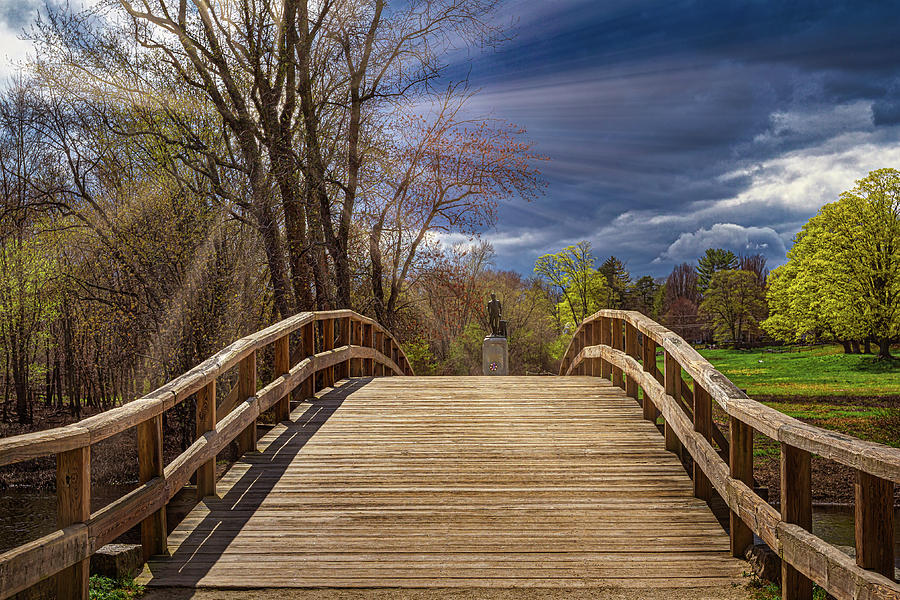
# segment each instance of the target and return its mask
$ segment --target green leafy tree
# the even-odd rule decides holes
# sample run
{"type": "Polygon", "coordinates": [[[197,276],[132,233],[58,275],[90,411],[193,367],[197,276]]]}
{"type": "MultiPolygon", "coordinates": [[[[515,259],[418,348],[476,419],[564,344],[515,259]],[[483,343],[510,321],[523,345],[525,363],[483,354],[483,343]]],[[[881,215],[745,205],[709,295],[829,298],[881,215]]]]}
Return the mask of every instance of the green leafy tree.
{"type": "Polygon", "coordinates": [[[535,263],[534,272],[559,292],[562,298],[558,306],[561,322],[571,325],[573,330],[589,315],[606,306],[611,294],[604,275],[594,268],[595,259],[591,253],[591,244],[583,240],[576,245],[567,247],[559,252],[540,256],[535,263]]]}
{"type": "Polygon", "coordinates": [[[842,193],[837,201],[826,205],[804,226],[788,255],[789,263],[773,271],[769,284],[770,318],[764,323],[767,331],[782,338],[824,333],[843,340],[873,337],[880,347],[878,359],[890,359],[890,344],[900,333],[900,171],[880,168],[858,181],[853,189],[842,193]]]}
{"type": "Polygon", "coordinates": [[[765,292],[758,284],[755,274],[748,271],[728,269],[715,272],[711,278],[707,292],[700,306],[701,313],[711,321],[716,339],[722,342],[732,342],[737,348],[742,345],[745,335],[755,330],[766,311],[765,292]]]}
{"type": "Polygon", "coordinates": [[[770,315],[761,325],[770,335],[785,342],[806,341],[837,341],[845,343],[845,350],[850,351],[848,340],[860,339],[866,335],[861,311],[848,292],[849,272],[836,267],[819,245],[823,233],[819,222],[814,219],[805,225],[795,238],[793,246],[788,254],[788,262],[774,269],[768,277],[767,299],[770,315]],[[823,293],[826,286],[830,293],[823,293]]]}
{"type": "Polygon", "coordinates": [[[697,288],[700,294],[704,294],[711,283],[711,279],[714,273],[721,270],[732,270],[737,268],[739,263],[738,257],[731,251],[719,248],[708,248],[705,253],[698,261],[697,273],[698,275],[697,284],[697,288]]]}

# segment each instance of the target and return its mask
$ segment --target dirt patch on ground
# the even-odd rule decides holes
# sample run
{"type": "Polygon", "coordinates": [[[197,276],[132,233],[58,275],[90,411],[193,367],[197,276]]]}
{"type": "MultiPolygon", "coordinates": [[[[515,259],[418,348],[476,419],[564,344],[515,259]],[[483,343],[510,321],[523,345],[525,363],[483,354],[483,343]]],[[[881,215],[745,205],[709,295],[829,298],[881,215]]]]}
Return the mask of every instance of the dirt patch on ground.
{"type": "MultiPolygon", "coordinates": [[[[856,474],[853,468],[815,456],[811,460],[812,500],[814,504],[839,504],[850,505],[854,504],[854,485],[856,478],[856,474]]],[[[780,459],[776,456],[757,457],[755,463],[754,472],[758,485],[769,488],[769,502],[778,503],[780,496],[780,459]]],[[[895,495],[894,506],[900,508],[900,486],[895,486],[895,495]]]]}
{"type": "Polygon", "coordinates": [[[641,589],[637,590],[597,588],[563,589],[502,589],[482,588],[390,589],[354,589],[204,590],[191,590],[176,588],[150,589],[143,598],[150,600],[336,600],[466,600],[473,599],[496,600],[566,600],[585,599],[608,600],[747,600],[752,597],[745,585],[709,588],[641,589]]]}

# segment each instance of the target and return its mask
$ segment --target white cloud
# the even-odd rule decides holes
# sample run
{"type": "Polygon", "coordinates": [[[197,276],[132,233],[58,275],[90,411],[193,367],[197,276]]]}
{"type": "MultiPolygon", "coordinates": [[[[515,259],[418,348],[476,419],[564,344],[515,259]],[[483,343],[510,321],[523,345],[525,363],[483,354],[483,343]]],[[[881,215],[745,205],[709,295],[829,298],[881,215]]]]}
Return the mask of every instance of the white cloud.
{"type": "MultiPolygon", "coordinates": [[[[624,231],[639,236],[655,255],[654,264],[694,259],[708,247],[727,247],[737,251],[746,243],[767,243],[764,253],[776,262],[783,261],[786,248],[799,228],[825,204],[836,200],[841,192],[850,188],[871,170],[884,167],[900,168],[900,127],[882,127],[877,130],[857,131],[836,134],[818,144],[783,153],[773,158],[723,174],[722,180],[742,178],[748,182],[743,190],[729,198],[701,200],[674,210],[634,210],[623,212],[598,232],[597,238],[610,242],[625,238],[624,231]]],[[[808,122],[817,122],[811,116],[808,122]]]]}
{"type": "Polygon", "coordinates": [[[702,228],[692,232],[682,233],[654,262],[668,261],[673,262],[692,262],[702,255],[707,248],[722,248],[731,250],[738,254],[757,254],[783,256],[786,250],[780,235],[774,229],[767,227],[746,227],[732,223],[717,223],[708,228],[702,228]]]}
{"type": "Polygon", "coordinates": [[[17,71],[16,64],[22,62],[33,48],[33,44],[29,41],[20,39],[21,32],[12,30],[4,25],[0,24],[0,82],[6,83],[17,71]]]}

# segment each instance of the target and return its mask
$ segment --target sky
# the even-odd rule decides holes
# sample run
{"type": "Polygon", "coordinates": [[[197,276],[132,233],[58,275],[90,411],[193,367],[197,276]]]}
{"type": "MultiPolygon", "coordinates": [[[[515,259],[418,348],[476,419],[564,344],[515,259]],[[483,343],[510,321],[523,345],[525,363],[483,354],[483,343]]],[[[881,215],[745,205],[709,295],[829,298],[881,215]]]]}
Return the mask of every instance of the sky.
{"type": "Polygon", "coordinates": [[[457,57],[457,71],[469,70],[471,86],[480,90],[472,108],[482,114],[510,120],[526,128],[536,150],[552,159],[540,166],[549,184],[544,197],[529,203],[514,198],[502,204],[496,228],[482,235],[494,244],[497,266],[530,274],[536,257],[587,239],[600,259],[615,254],[636,275],[666,276],[677,263],[694,261],[710,246],[746,254],[763,253],[772,267],[784,262],[794,234],[815,212],[873,169],[900,165],[900,2],[807,2],[632,0],[520,0],[506,4],[505,16],[518,19],[515,37],[498,51],[457,57]]]}
{"type": "MultiPolygon", "coordinates": [[[[495,247],[495,266],[530,274],[536,257],[588,239],[601,260],[612,254],[624,261],[633,275],[666,276],[676,263],[695,261],[707,247],[723,247],[743,254],[763,253],[772,267],[782,263],[794,235],[815,212],[873,169],[900,165],[900,3],[888,0],[880,2],[677,0],[507,0],[496,22],[512,24],[512,38],[497,50],[456,51],[447,76],[467,74],[472,88],[479,90],[468,108],[473,114],[507,120],[526,128],[535,151],[551,159],[540,167],[548,183],[545,195],[529,203],[513,197],[501,203],[496,226],[481,235],[495,247]]],[[[16,38],[32,19],[42,0],[0,0],[0,80],[8,76],[30,46],[16,38]]],[[[445,241],[463,241],[452,234],[445,241]]]]}

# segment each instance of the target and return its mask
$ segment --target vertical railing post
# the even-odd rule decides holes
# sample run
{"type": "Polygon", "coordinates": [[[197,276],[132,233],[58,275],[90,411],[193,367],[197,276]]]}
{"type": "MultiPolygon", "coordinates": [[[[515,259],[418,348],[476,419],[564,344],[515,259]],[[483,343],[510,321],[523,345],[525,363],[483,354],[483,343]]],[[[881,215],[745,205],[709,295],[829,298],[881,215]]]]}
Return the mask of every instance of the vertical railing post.
{"type": "MultiPolygon", "coordinates": [[[[655,379],[657,374],[656,353],[657,345],[646,333],[643,337],[643,342],[642,349],[643,355],[642,359],[644,371],[648,373],[651,377],[655,379]]],[[[646,390],[644,390],[642,408],[643,418],[656,424],[658,416],[658,411],[654,403],[650,399],[646,390]]]]}
{"type": "MultiPolygon", "coordinates": [[[[798,525],[804,529],[811,530],[812,513],[811,506],[811,474],[810,453],[781,442],[781,521],[798,525]]],[[[785,560],[782,560],[782,600],[812,600],[812,581],[802,574],[785,560]]]]}
{"type": "MultiPolygon", "coordinates": [[[[389,358],[393,360],[394,352],[394,344],[393,340],[389,335],[385,335],[385,349],[384,354],[389,358]]],[[[385,376],[393,376],[393,371],[390,367],[386,367],[385,376]]]]}
{"type": "MultiPolygon", "coordinates": [[[[90,517],[90,445],[56,454],[57,463],[56,478],[57,493],[58,527],[63,528],[76,523],[86,522],[90,517]]],[[[56,577],[57,597],[61,600],[87,600],[89,596],[89,571],[90,559],[87,558],[57,573],[56,577]]]]}
{"type": "MultiPolygon", "coordinates": [[[[379,353],[383,353],[383,333],[380,331],[375,331],[375,348],[379,353]]],[[[383,364],[376,360],[374,367],[374,376],[382,376],[384,372],[383,364]]]]}
{"type": "MultiPolygon", "coordinates": [[[[707,441],[711,441],[713,423],[712,422],[712,397],[700,386],[698,381],[694,379],[694,430],[704,437],[707,441]]],[[[702,470],[698,462],[694,460],[693,467],[693,484],[695,497],[707,501],[712,500],[712,486],[710,481],[702,470]]]]}
{"type": "MultiPolygon", "coordinates": [[[[610,319],[611,335],[611,346],[615,349],[620,350],[624,350],[624,341],[622,324],[622,320],[617,318],[610,319]]],[[[625,388],[623,370],[613,364],[612,371],[612,381],[614,385],[624,390],[625,388]]]]}
{"type": "MultiPolygon", "coordinates": [[[[351,344],[354,346],[362,346],[362,327],[360,322],[354,319],[351,322],[351,344]]],[[[360,377],[362,374],[361,363],[361,359],[357,358],[352,358],[350,363],[351,365],[351,370],[350,377],[360,377]]]]}
{"type": "MultiPolygon", "coordinates": [[[[195,418],[196,425],[195,429],[196,439],[211,431],[215,430],[216,424],[216,382],[214,378],[213,380],[197,392],[195,418]]],[[[214,456],[198,468],[196,475],[197,483],[197,496],[198,500],[208,496],[216,495],[216,483],[215,474],[216,460],[214,456]]]]}
{"type": "MultiPolygon", "coordinates": [[[[664,372],[665,390],[667,394],[675,399],[676,404],[680,404],[682,391],[681,388],[682,382],[681,371],[681,367],[677,360],[666,350],[664,364],[664,372]]],[[[664,426],[665,445],[666,449],[677,454],[680,458],[683,454],[682,445],[667,419],[664,426]]]]}
{"type": "MultiPolygon", "coordinates": [[[[321,321],[322,326],[323,344],[323,351],[329,351],[334,349],[334,324],[335,320],[332,318],[327,318],[321,321]]],[[[323,369],[323,387],[333,387],[335,380],[335,367],[331,366],[323,369]]]]}
{"type": "MultiPolygon", "coordinates": [[[[581,348],[585,348],[589,346],[593,346],[594,334],[594,322],[590,321],[583,324],[581,327],[584,331],[584,342],[581,348]]],[[[588,358],[584,360],[584,369],[582,369],[582,375],[594,375],[594,358],[588,358]]]]}
{"type": "MultiPolygon", "coordinates": [[[[601,345],[601,327],[599,319],[595,319],[592,323],[590,342],[591,345],[596,346],[601,345]]],[[[602,360],[598,358],[593,360],[591,364],[591,375],[595,377],[601,377],[601,368],[602,360]]]]}
{"type": "MultiPolygon", "coordinates": [[[[584,345],[585,328],[583,324],[577,331],[576,336],[575,353],[573,357],[573,361],[583,349],[584,345]]],[[[584,367],[584,360],[575,368],[575,375],[583,375],[585,370],[584,367]]]]}
{"type": "Polygon", "coordinates": [[[855,523],[856,561],[858,566],[878,572],[892,580],[894,579],[894,482],[857,470],[855,486],[855,523]]]}
{"type": "MultiPolygon", "coordinates": [[[[285,335],[275,341],[275,378],[288,375],[291,367],[290,362],[290,354],[289,335],[285,335]]],[[[290,419],[290,393],[288,392],[275,404],[274,417],[276,422],[286,421],[290,419]]]]}
{"type": "MultiPolygon", "coordinates": [[[[606,317],[600,317],[600,326],[601,332],[600,336],[602,345],[611,347],[612,345],[611,325],[610,318],[606,317]]],[[[612,364],[604,358],[601,362],[601,376],[612,381],[612,364]]]]}
{"type": "MultiPolygon", "coordinates": [[[[359,321],[357,324],[357,345],[363,348],[366,344],[365,331],[365,326],[363,322],[359,321]]],[[[357,376],[362,377],[366,375],[365,363],[365,359],[357,359],[357,376]]]]}
{"type": "MultiPolygon", "coordinates": [[[[637,329],[630,323],[625,321],[625,351],[627,355],[635,359],[639,358],[638,352],[637,329]]],[[[636,379],[632,377],[628,377],[626,383],[626,394],[637,401],[638,399],[638,383],[636,379]]]]}
{"type": "MultiPolygon", "coordinates": [[[[139,474],[139,483],[143,484],[157,477],[162,477],[164,473],[162,423],[162,415],[158,415],[136,425],[137,435],[139,474]]],[[[141,521],[141,540],[143,551],[143,557],[145,561],[152,556],[166,553],[167,549],[166,539],[167,535],[165,507],[162,507],[141,521]]]]}
{"type": "MultiPolygon", "coordinates": [[[[302,360],[315,355],[315,319],[313,321],[303,326],[302,331],[302,360]]],[[[309,398],[314,396],[316,391],[315,388],[316,375],[314,371],[303,381],[301,392],[304,399],[309,398]]]]}
{"type": "MultiPolygon", "coordinates": [[[[754,484],[753,463],[753,428],[734,417],[729,417],[730,440],[729,445],[729,468],[731,477],[742,482],[752,489],[754,484]]],[[[740,517],[736,512],[730,511],[730,546],[733,557],[744,558],[745,551],[753,542],[753,534],[751,529],[740,517]]]]}
{"type": "MultiPolygon", "coordinates": [[[[373,324],[367,323],[364,327],[364,338],[363,345],[369,348],[375,348],[374,341],[373,324]]],[[[369,358],[365,360],[364,372],[366,376],[373,377],[375,373],[374,368],[374,359],[369,358]]]]}
{"type": "MultiPolygon", "coordinates": [[[[256,394],[257,377],[256,354],[255,349],[239,362],[239,394],[238,398],[239,402],[244,402],[256,394]]],[[[240,455],[250,451],[255,451],[257,447],[257,441],[256,420],[246,427],[236,438],[238,453],[240,455]]]]}
{"type": "MultiPolygon", "coordinates": [[[[339,344],[341,347],[351,345],[350,328],[351,321],[350,317],[346,317],[341,320],[340,327],[340,335],[339,344]]],[[[350,358],[340,364],[340,378],[345,379],[350,377],[350,358]]]]}

